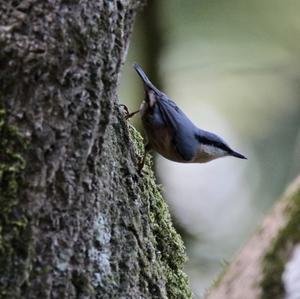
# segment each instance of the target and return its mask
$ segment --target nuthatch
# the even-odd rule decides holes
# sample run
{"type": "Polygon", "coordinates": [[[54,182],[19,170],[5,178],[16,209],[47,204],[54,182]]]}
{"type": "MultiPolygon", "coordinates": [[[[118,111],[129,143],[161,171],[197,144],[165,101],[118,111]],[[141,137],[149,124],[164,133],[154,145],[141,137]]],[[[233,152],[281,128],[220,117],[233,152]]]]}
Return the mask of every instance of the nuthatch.
{"type": "Polygon", "coordinates": [[[185,163],[204,163],[225,156],[231,156],[246,160],[246,157],[230,148],[224,140],[217,135],[201,129],[197,127],[167,95],[157,89],[150,81],[140,66],[137,63],[133,66],[143,81],[145,92],[145,98],[138,111],[132,113],[128,113],[127,118],[131,117],[137,113],[141,112],[142,123],[145,130],[148,142],[145,146],[145,152],[142,160],[140,164],[139,171],[143,168],[147,152],[151,149],[156,151],[166,158],[173,161],[185,163]]]}

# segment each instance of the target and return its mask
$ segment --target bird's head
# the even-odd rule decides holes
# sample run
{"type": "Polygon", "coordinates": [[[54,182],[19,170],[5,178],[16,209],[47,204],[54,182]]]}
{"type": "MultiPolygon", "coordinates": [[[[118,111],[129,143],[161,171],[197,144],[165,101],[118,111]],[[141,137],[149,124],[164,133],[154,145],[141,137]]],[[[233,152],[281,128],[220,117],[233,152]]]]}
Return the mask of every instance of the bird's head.
{"type": "Polygon", "coordinates": [[[214,159],[227,156],[231,156],[242,159],[247,159],[245,156],[237,152],[230,148],[226,142],[221,138],[215,134],[202,130],[200,130],[196,135],[197,140],[198,140],[200,145],[200,149],[198,153],[199,156],[198,159],[201,159],[201,154],[208,161],[210,160],[214,160],[214,159]]]}

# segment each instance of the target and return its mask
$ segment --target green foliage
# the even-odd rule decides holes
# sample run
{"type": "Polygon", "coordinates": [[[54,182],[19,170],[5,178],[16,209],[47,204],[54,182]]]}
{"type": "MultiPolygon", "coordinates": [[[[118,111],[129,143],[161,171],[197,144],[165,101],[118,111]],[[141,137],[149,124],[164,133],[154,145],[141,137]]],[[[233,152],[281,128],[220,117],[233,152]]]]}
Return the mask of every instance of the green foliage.
{"type": "Polygon", "coordinates": [[[287,197],[288,205],[286,212],[286,216],[288,221],[285,227],[283,228],[274,242],[272,247],[267,253],[264,258],[263,269],[263,279],[261,283],[262,291],[262,299],[278,299],[283,298],[284,290],[282,283],[282,274],[284,270],[284,267],[290,255],[290,251],[293,247],[293,245],[300,242],[300,185],[297,189],[292,195],[287,197]]]}

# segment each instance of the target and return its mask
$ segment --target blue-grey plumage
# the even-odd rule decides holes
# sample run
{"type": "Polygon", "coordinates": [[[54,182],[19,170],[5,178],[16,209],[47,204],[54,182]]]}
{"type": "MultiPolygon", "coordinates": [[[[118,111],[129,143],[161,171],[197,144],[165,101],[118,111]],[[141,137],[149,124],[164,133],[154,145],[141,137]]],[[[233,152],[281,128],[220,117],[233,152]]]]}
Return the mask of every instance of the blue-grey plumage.
{"type": "Polygon", "coordinates": [[[139,65],[135,63],[134,67],[144,83],[145,93],[145,99],[139,110],[141,113],[142,121],[148,140],[148,146],[156,151],[166,158],[174,161],[186,163],[204,163],[220,157],[228,156],[232,156],[243,159],[247,158],[236,152],[229,147],[226,142],[215,134],[203,130],[197,127],[167,95],[157,89],[151,82],[139,65]]]}

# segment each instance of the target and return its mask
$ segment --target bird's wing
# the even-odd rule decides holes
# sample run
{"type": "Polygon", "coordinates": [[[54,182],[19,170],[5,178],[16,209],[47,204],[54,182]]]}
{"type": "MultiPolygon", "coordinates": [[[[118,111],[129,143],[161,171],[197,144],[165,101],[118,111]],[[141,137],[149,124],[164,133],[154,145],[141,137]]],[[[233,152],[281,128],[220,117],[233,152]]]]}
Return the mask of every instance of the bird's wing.
{"type": "Polygon", "coordinates": [[[197,141],[194,137],[194,125],[187,117],[178,107],[176,104],[165,96],[163,97],[160,96],[159,100],[157,102],[158,107],[166,126],[172,129],[173,137],[173,141],[176,148],[181,157],[186,161],[191,161],[194,157],[196,153],[197,147],[197,141]]]}

